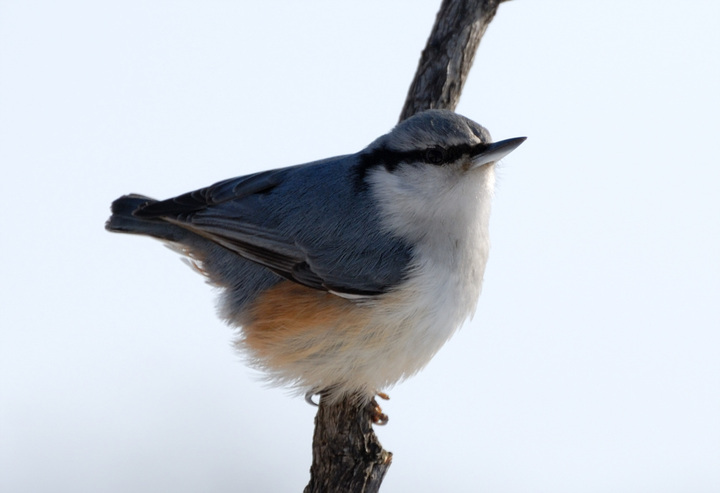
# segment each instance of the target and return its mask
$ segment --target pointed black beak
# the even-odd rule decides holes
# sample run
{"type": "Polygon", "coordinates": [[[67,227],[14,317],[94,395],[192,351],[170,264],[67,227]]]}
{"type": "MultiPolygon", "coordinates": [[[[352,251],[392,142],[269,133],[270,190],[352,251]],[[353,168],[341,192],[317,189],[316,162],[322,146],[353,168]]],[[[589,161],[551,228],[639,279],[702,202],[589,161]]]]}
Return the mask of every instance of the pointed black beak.
{"type": "Polygon", "coordinates": [[[526,140],[526,137],[519,137],[505,140],[498,142],[488,144],[477,154],[471,158],[474,168],[493,162],[497,162],[515,149],[526,140]]]}

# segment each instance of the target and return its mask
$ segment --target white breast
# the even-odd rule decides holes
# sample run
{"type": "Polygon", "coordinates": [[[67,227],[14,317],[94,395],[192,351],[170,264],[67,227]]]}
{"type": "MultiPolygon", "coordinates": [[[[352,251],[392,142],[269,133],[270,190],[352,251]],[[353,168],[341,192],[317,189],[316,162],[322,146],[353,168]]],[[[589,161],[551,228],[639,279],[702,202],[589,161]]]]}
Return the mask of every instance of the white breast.
{"type": "Polygon", "coordinates": [[[379,169],[369,177],[375,197],[380,204],[385,229],[406,239],[414,246],[414,258],[410,278],[393,293],[384,297],[375,311],[377,323],[387,324],[392,344],[386,345],[387,352],[382,363],[378,362],[388,385],[411,375],[422,368],[463,322],[475,312],[489,250],[488,226],[491,200],[494,184],[494,166],[486,166],[468,171],[439,167],[427,166],[391,173],[379,169]]]}
{"type": "MultiPolygon", "coordinates": [[[[299,302],[306,312],[281,315],[277,321],[260,317],[256,322],[264,327],[256,328],[246,320],[238,323],[244,326],[245,336],[238,341],[238,346],[249,353],[256,365],[266,371],[271,381],[289,384],[303,392],[325,390],[328,397],[359,394],[370,400],[375,394],[422,369],[459,326],[474,312],[480,292],[489,247],[488,222],[494,177],[492,166],[485,166],[468,172],[428,166],[426,172],[416,169],[407,177],[401,171],[374,170],[369,176],[374,197],[379,203],[384,228],[390,233],[406,239],[413,245],[413,259],[407,280],[388,293],[376,297],[352,299],[327,299],[319,291],[308,290],[303,295],[312,302],[299,302]],[[251,344],[253,334],[261,334],[258,347],[251,344]],[[318,312],[307,315],[308,306],[318,312]]],[[[277,316],[278,308],[268,313],[270,319],[277,316]]],[[[266,305],[272,307],[280,303],[276,300],[266,305]]],[[[289,284],[289,289],[304,289],[289,284]]]]}

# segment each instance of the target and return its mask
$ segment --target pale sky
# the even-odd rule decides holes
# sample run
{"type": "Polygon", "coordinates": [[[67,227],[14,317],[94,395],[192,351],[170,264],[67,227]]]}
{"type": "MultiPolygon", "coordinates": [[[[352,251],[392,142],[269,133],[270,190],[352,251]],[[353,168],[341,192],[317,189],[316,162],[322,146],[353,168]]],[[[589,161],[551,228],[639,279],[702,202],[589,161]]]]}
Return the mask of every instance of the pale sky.
{"type": "MultiPolygon", "coordinates": [[[[213,289],[159,242],[104,232],[111,200],[130,191],[165,198],[233,176],[358,151],[395,124],[440,0],[339,2],[141,1],[0,1],[0,128],[2,267],[0,322],[0,492],[301,492],[309,477],[314,409],[281,389],[268,389],[231,348],[233,332],[215,316],[213,289]]],[[[717,1],[547,2],[517,0],[502,4],[482,42],[457,111],[486,126],[497,140],[526,135],[529,140],[501,163],[491,224],[493,246],[477,313],[419,375],[389,390],[389,424],[376,432],[394,458],[382,492],[605,493],[720,492],[720,166],[717,147],[720,131],[720,5],[717,1]]]]}

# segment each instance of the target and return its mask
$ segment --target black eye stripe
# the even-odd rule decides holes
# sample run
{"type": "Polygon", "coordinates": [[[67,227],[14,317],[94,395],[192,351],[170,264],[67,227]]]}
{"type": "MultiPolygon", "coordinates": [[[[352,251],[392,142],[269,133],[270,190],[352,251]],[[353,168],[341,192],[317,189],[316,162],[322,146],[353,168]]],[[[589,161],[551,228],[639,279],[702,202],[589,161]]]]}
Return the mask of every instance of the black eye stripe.
{"type": "Polygon", "coordinates": [[[425,162],[436,165],[440,165],[446,162],[447,158],[447,152],[444,148],[440,147],[434,147],[426,150],[424,158],[425,162]]]}
{"type": "Polygon", "coordinates": [[[365,188],[364,179],[368,170],[374,167],[382,165],[390,172],[394,171],[401,163],[419,162],[423,162],[434,165],[444,165],[458,160],[461,156],[466,155],[474,156],[480,153],[486,148],[486,144],[461,144],[456,146],[446,147],[432,146],[424,149],[409,151],[398,151],[389,149],[385,147],[377,148],[369,152],[364,152],[358,155],[360,162],[355,171],[355,181],[356,185],[360,190],[365,188]],[[432,151],[437,151],[439,150],[444,151],[443,157],[437,163],[435,157],[430,161],[429,156],[436,154],[432,151]]]}
{"type": "Polygon", "coordinates": [[[420,150],[406,151],[397,151],[385,148],[378,148],[369,153],[362,155],[363,163],[367,166],[374,164],[382,164],[390,171],[394,170],[400,163],[419,162],[425,162],[429,164],[438,165],[448,164],[456,161],[464,155],[476,155],[485,147],[481,144],[476,145],[462,144],[445,148],[437,146],[435,146],[420,150]]]}

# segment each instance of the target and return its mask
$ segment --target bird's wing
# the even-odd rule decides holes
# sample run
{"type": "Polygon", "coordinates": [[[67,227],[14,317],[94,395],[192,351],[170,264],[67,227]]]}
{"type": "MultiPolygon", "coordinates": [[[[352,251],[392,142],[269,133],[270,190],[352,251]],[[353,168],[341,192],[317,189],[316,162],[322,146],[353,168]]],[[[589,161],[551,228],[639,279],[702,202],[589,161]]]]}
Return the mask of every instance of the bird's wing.
{"type": "Polygon", "coordinates": [[[159,218],[192,231],[252,261],[265,266],[281,276],[311,288],[330,291],[341,296],[353,297],[379,295],[402,279],[410,254],[406,246],[399,241],[373,238],[366,238],[365,244],[359,240],[369,233],[342,216],[348,211],[328,210],[306,198],[304,204],[301,193],[297,194],[301,203],[284,208],[278,205],[283,196],[294,195],[293,187],[285,186],[289,173],[297,173],[298,167],[275,170],[223,181],[211,186],[164,201],[150,203],[136,211],[135,215],[142,218],[159,218]],[[334,221],[349,221],[344,227],[334,228],[319,226],[333,214],[334,221]]]}

